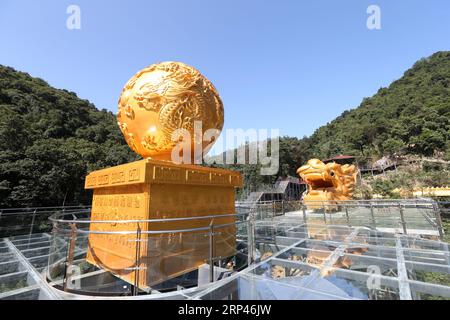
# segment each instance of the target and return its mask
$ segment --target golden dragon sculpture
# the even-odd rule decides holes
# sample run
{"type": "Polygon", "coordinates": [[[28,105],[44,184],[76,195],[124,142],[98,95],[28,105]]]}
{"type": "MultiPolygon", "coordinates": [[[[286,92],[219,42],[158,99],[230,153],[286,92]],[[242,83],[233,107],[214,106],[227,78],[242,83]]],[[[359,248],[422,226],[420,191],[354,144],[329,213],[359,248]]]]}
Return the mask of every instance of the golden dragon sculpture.
{"type": "Polygon", "coordinates": [[[334,162],[325,164],[318,159],[311,159],[303,166],[298,169],[297,173],[308,185],[308,190],[304,197],[305,203],[309,209],[318,209],[323,207],[323,202],[327,202],[328,205],[326,209],[332,208],[336,201],[350,200],[352,198],[357,176],[357,168],[353,165],[341,165],[334,162]],[[332,206],[328,206],[331,202],[332,206]]]}

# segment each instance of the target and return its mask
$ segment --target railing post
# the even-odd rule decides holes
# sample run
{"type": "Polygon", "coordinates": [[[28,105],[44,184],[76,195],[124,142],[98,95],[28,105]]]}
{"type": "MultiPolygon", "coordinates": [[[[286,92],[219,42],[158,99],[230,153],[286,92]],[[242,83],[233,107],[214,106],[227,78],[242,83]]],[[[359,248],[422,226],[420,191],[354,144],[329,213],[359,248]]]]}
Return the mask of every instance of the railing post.
{"type": "Polygon", "coordinates": [[[347,224],[350,228],[351,227],[350,222],[348,210],[348,207],[346,203],[345,206],[345,211],[347,224]]]}
{"type": "Polygon", "coordinates": [[[407,229],[405,220],[404,215],[404,211],[403,207],[401,203],[399,203],[399,209],[401,221],[402,226],[403,230],[403,232],[406,236],[407,234],[407,229]]]}
{"type": "Polygon", "coordinates": [[[325,203],[323,201],[322,203],[323,211],[323,215],[324,223],[327,224],[326,213],[325,203]]]}
{"type": "Polygon", "coordinates": [[[441,241],[444,239],[444,234],[443,230],[442,221],[438,204],[437,203],[433,203],[433,209],[436,221],[439,234],[439,237],[441,241]]]}
{"type": "Polygon", "coordinates": [[[371,222],[373,228],[376,228],[376,222],[375,218],[374,211],[373,203],[371,201],[370,206],[371,222]]]}
{"type": "Polygon", "coordinates": [[[71,269],[73,262],[77,233],[77,228],[75,223],[71,223],[70,225],[71,229],[70,239],[69,244],[69,246],[66,258],[65,269],[63,285],[63,290],[67,292],[67,284],[70,283],[72,275],[73,275],[72,268],[71,269]],[[70,272],[66,272],[69,268],[70,266],[70,272]]]}
{"type": "Polygon", "coordinates": [[[307,223],[307,218],[306,209],[306,205],[303,204],[302,207],[303,217],[304,223],[307,223]]]}
{"type": "Polygon", "coordinates": [[[210,224],[209,235],[209,258],[210,270],[209,268],[210,273],[209,278],[210,282],[214,282],[214,227],[213,222],[212,220],[210,224]]]}
{"type": "Polygon", "coordinates": [[[139,223],[137,224],[136,237],[136,245],[135,264],[134,285],[133,296],[137,296],[139,292],[139,282],[140,266],[141,236],[141,231],[139,223]]]}
{"type": "Polygon", "coordinates": [[[247,246],[248,256],[248,260],[247,264],[248,266],[252,264],[254,258],[253,256],[253,252],[254,232],[253,227],[252,214],[250,213],[247,219],[247,246]]]}
{"type": "Polygon", "coordinates": [[[272,220],[276,215],[276,203],[273,199],[272,202],[272,220]]]}
{"type": "Polygon", "coordinates": [[[33,212],[31,224],[30,229],[29,236],[29,240],[30,240],[33,230],[35,218],[37,210],[36,208],[33,212]]]}

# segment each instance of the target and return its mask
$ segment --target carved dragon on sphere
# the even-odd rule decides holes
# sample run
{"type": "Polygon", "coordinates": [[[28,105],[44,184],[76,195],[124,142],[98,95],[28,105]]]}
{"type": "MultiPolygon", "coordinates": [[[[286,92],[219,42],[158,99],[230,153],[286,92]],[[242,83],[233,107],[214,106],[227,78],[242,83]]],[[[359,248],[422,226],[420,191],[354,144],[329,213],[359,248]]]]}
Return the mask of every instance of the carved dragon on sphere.
{"type": "MultiPolygon", "coordinates": [[[[194,130],[194,122],[201,121],[203,134],[206,129],[216,129],[220,132],[223,126],[224,116],[223,104],[217,91],[213,84],[196,69],[180,62],[164,62],[152,65],[140,71],[131,78],[125,86],[119,99],[118,124],[127,142],[132,149],[143,157],[151,157],[157,159],[170,160],[170,153],[175,145],[171,135],[179,129],[183,129],[190,133],[195,139],[194,130]]],[[[191,142],[201,144],[205,153],[213,145],[208,142],[200,141],[191,142]]]]}
{"type": "Polygon", "coordinates": [[[308,185],[308,190],[304,197],[304,201],[309,209],[317,209],[322,208],[322,202],[333,202],[346,200],[350,200],[353,194],[357,176],[357,168],[353,165],[341,165],[333,162],[326,164],[318,159],[311,159],[303,166],[298,169],[297,173],[308,185]]]}

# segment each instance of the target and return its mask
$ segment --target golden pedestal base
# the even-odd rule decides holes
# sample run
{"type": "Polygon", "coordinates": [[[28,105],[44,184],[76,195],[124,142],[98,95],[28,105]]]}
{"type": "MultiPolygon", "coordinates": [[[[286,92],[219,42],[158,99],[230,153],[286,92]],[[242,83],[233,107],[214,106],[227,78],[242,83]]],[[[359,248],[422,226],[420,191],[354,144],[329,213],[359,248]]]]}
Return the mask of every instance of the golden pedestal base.
{"type": "MultiPolygon", "coordinates": [[[[242,178],[240,174],[232,171],[189,165],[176,165],[169,162],[147,159],[90,173],[86,178],[85,189],[94,189],[91,218],[92,221],[118,220],[142,220],[196,217],[231,214],[235,214],[235,187],[242,186],[242,178]]],[[[235,254],[235,216],[210,219],[190,219],[182,221],[174,221],[111,223],[91,223],[89,241],[88,262],[110,271],[131,284],[138,282],[139,287],[143,289],[195,269],[200,265],[208,261],[210,254],[210,245],[209,230],[186,231],[189,229],[210,227],[211,221],[214,226],[232,223],[228,226],[215,228],[214,243],[214,256],[227,257],[235,254]],[[101,232],[115,232],[115,234],[101,234],[101,232]],[[143,231],[139,237],[138,228],[143,231]],[[180,233],[173,230],[186,230],[180,233]]]]}

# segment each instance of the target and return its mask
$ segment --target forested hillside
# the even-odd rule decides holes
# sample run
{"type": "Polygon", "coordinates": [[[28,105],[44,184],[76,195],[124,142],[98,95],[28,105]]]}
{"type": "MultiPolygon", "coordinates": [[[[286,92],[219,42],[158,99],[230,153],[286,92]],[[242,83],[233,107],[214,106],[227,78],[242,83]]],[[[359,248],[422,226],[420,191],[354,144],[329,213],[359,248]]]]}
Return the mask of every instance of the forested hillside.
{"type": "Polygon", "coordinates": [[[380,156],[397,152],[409,153],[430,156],[443,156],[450,161],[450,51],[436,53],[430,57],[422,59],[415,63],[413,67],[405,72],[402,78],[394,82],[387,88],[381,88],[373,97],[364,99],[358,108],[344,113],[330,123],[321,127],[312,135],[310,142],[313,147],[313,153],[320,157],[326,157],[338,154],[352,154],[364,156],[380,156]]]}
{"type": "MultiPolygon", "coordinates": [[[[56,205],[90,203],[90,194],[84,191],[84,178],[89,171],[132,161],[138,158],[126,144],[111,112],[96,109],[89,101],[79,99],[75,93],[52,88],[44,81],[0,65],[0,207],[56,205]]],[[[333,121],[321,127],[309,138],[283,137],[280,142],[280,170],[276,176],[260,176],[258,165],[235,166],[224,166],[243,172],[247,190],[255,190],[265,184],[273,184],[278,176],[294,175],[297,168],[311,157],[326,158],[339,154],[349,154],[366,157],[379,157],[396,153],[430,156],[450,161],[450,52],[440,52],[420,60],[399,79],[386,88],[381,88],[374,96],[364,99],[358,108],[345,112],[333,121]]]]}
{"type": "MultiPolygon", "coordinates": [[[[386,155],[410,155],[429,156],[450,161],[450,51],[436,53],[429,57],[421,59],[398,80],[393,82],[388,88],[380,88],[376,94],[369,98],[365,98],[357,108],[342,113],[339,117],[316,130],[312,136],[300,139],[288,137],[281,138],[280,145],[280,167],[279,176],[291,175],[295,176],[296,169],[312,157],[323,159],[342,154],[348,154],[361,157],[365,159],[369,158],[376,159],[386,155]]],[[[259,186],[274,183],[277,177],[269,176],[259,176],[259,165],[247,166],[222,166],[241,171],[244,175],[245,187],[250,191],[257,190],[259,186]]],[[[440,180],[445,180],[449,175],[447,170],[440,180]]]]}
{"type": "Polygon", "coordinates": [[[31,206],[50,206],[55,205],[89,203],[90,193],[84,191],[84,178],[88,171],[115,165],[134,160],[135,156],[124,141],[113,114],[105,110],[98,111],[89,101],[79,99],[75,93],[52,88],[43,80],[30,77],[27,73],[18,72],[11,68],[0,66],[0,207],[31,206]]]}

